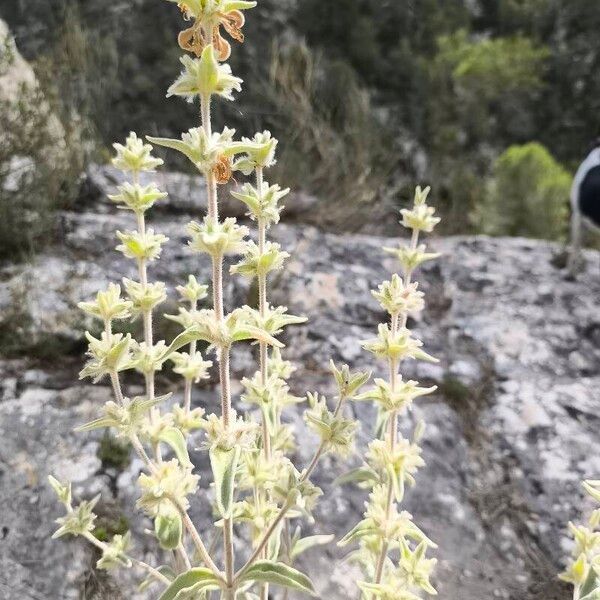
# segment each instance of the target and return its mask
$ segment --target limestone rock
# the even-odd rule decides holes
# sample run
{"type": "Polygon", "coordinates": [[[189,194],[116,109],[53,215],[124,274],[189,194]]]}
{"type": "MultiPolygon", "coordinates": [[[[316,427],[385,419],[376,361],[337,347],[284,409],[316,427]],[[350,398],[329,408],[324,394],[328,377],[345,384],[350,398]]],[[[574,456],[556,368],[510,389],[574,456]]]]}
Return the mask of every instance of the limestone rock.
{"type": "MultiPolygon", "coordinates": [[[[145,173],[141,175],[141,183],[155,182],[160,189],[168,193],[168,197],[156,204],[156,210],[165,213],[196,215],[202,215],[206,213],[207,201],[204,180],[200,175],[190,175],[161,169],[154,173],[145,173]]],[[[92,164],[88,167],[83,184],[79,206],[83,209],[90,208],[102,212],[110,212],[112,203],[106,198],[107,194],[114,194],[117,186],[126,180],[122,172],[109,165],[92,164]]],[[[317,201],[315,197],[303,192],[291,192],[284,202],[285,208],[285,218],[301,219],[309,213],[317,201]]],[[[236,185],[232,180],[220,195],[220,213],[226,217],[245,218],[247,210],[244,204],[229,195],[228,191],[235,189],[236,185]]]]}
{"type": "MultiPolygon", "coordinates": [[[[439,385],[438,393],[419,404],[401,426],[407,436],[419,418],[428,422],[424,451],[427,464],[418,474],[416,488],[407,492],[406,507],[439,547],[436,583],[441,597],[453,600],[509,599],[514,600],[565,600],[570,596],[555,578],[568,548],[566,523],[589,508],[580,491],[579,480],[600,474],[597,446],[597,390],[600,385],[599,253],[586,252],[586,269],[572,282],[551,264],[556,245],[528,240],[477,238],[434,239],[431,245],[444,256],[417,274],[429,303],[423,317],[412,325],[428,351],[440,358],[440,365],[406,364],[402,374],[439,385]]],[[[138,539],[137,553],[156,565],[159,560],[143,530],[149,523],[133,511],[140,463],[135,460],[118,472],[98,459],[100,437],[71,433],[73,426],[93,417],[110,392],[108,386],[77,383],[76,374],[81,362],[83,319],[74,306],[111,281],[134,272],[115,251],[114,229],[127,227],[131,216],[107,206],[97,212],[73,212],[63,214],[64,243],[30,265],[1,269],[0,308],[4,345],[10,337],[6,333],[22,327],[22,343],[34,338],[44,360],[31,357],[0,361],[0,491],[0,564],[24,598],[76,598],[93,574],[94,553],[82,543],[49,540],[55,518],[61,513],[44,481],[49,472],[74,478],[77,496],[90,497],[101,490],[105,507],[126,516],[138,539]]],[[[379,250],[395,240],[366,236],[337,236],[304,226],[274,226],[272,234],[292,256],[285,270],[273,280],[272,301],[288,305],[293,313],[309,315],[310,321],[286,334],[286,355],[299,366],[292,383],[295,395],[314,390],[333,393],[326,366],[330,357],[356,367],[381,370],[357,343],[370,336],[384,316],[368,291],[392,272],[396,265],[379,250]]],[[[155,214],[152,226],[170,237],[162,259],[151,268],[151,278],[167,281],[170,292],[193,271],[202,282],[209,279],[210,264],[186,249],[184,226],[191,216],[181,207],[155,214]]],[[[332,487],[333,478],[357,461],[356,457],[344,464],[325,458],[315,480],[327,492],[316,513],[314,532],[344,534],[360,517],[366,494],[349,486],[332,487]]],[[[355,595],[356,572],[342,560],[344,555],[333,544],[304,559],[322,597],[339,599],[355,595]]],[[[193,454],[204,483],[191,511],[202,530],[211,522],[207,485],[209,468],[203,453],[193,454]]],[[[304,465],[316,442],[304,432],[298,413],[287,415],[302,436],[296,463],[304,465]]],[[[361,423],[360,447],[370,438],[373,421],[372,408],[362,403],[351,406],[361,423]]],[[[252,350],[241,346],[233,354],[233,370],[237,378],[252,369],[252,350]]],[[[247,282],[228,279],[227,302],[247,301],[252,297],[247,282]]],[[[218,405],[217,391],[211,384],[195,391],[195,401],[211,411],[218,405]]],[[[133,573],[118,574],[123,598],[135,597],[133,573]]],[[[113,579],[100,581],[110,598],[119,598],[113,579]]],[[[161,374],[158,387],[174,390],[174,381],[161,374]]],[[[140,391],[140,381],[127,380],[128,392],[140,391]]],[[[15,597],[1,587],[0,598],[15,597]]]]}
{"type": "MultiPolygon", "coordinates": [[[[35,106],[27,106],[27,110],[43,116],[44,125],[48,138],[48,157],[58,161],[65,150],[65,135],[63,127],[58,118],[54,115],[40,90],[39,83],[32,67],[20,54],[6,22],[0,19],[0,106],[4,113],[4,119],[19,118],[18,106],[20,102],[30,103],[35,102],[35,106]]],[[[13,156],[10,173],[22,173],[28,168],[27,161],[29,157],[13,156]]],[[[16,186],[15,175],[4,184],[8,191],[15,191],[9,188],[16,186]]]]}
{"type": "Polygon", "coordinates": [[[6,101],[15,99],[18,95],[23,85],[33,87],[37,85],[37,80],[34,71],[24,58],[20,54],[12,37],[6,22],[0,19],[0,100],[6,101]]]}

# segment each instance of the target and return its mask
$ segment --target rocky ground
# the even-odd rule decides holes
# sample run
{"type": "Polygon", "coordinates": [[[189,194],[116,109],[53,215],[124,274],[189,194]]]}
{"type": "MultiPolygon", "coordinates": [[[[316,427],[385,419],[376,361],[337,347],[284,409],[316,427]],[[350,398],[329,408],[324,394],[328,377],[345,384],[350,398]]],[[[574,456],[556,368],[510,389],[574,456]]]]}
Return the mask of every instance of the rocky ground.
{"type": "MultiPolygon", "coordinates": [[[[436,582],[441,597],[450,600],[568,600],[570,592],[555,579],[568,548],[566,523],[591,507],[581,494],[579,480],[600,474],[597,449],[600,328],[597,300],[600,293],[599,254],[588,252],[584,269],[573,282],[565,279],[555,260],[561,248],[543,241],[478,238],[433,239],[432,245],[445,256],[418,274],[429,301],[422,320],[413,324],[428,350],[442,359],[439,365],[406,365],[405,374],[438,384],[440,392],[421,403],[403,426],[409,431],[415,419],[424,418],[428,425],[425,443],[427,466],[418,473],[418,485],[407,494],[407,508],[425,531],[439,543],[436,582]]],[[[116,532],[128,524],[138,533],[136,552],[153,563],[152,543],[142,532],[148,524],[131,509],[136,496],[135,481],[141,466],[100,435],[74,434],[72,428],[93,418],[110,395],[108,387],[76,381],[83,353],[82,329],[86,324],[75,304],[130,272],[130,266],[114,250],[114,230],[128,228],[130,217],[103,201],[103,193],[114,184],[116,175],[109,169],[93,169],[86,183],[78,210],[62,215],[62,243],[30,264],[3,267],[0,276],[0,434],[0,598],[50,599],[85,598],[139,598],[130,575],[121,575],[118,583],[94,570],[94,552],[78,541],[49,540],[60,511],[45,481],[48,473],[73,480],[75,496],[88,498],[102,491],[102,527],[116,532]]],[[[395,240],[366,236],[331,236],[301,223],[313,199],[297,196],[287,202],[296,224],[277,226],[272,233],[293,256],[284,272],[273,283],[273,299],[311,318],[287,336],[286,356],[298,364],[292,391],[332,390],[326,367],[329,357],[356,367],[377,368],[357,342],[370,336],[383,316],[368,291],[396,268],[379,249],[395,240]]],[[[197,179],[170,174],[162,180],[171,193],[169,203],[155,214],[153,227],[171,238],[151,277],[166,281],[171,290],[191,272],[208,279],[208,263],[185,249],[185,225],[204,200],[197,179]],[[195,205],[185,199],[192,190],[195,205]]],[[[316,514],[315,532],[343,534],[359,518],[365,496],[358,490],[331,486],[333,478],[348,466],[325,459],[315,478],[327,493],[316,514]]],[[[314,555],[305,566],[313,575],[321,597],[339,599],[356,595],[353,572],[333,545],[314,555]]],[[[229,302],[250,302],[255,292],[238,278],[227,285],[229,302]]],[[[252,370],[252,351],[242,347],[235,353],[233,367],[236,379],[252,370]]],[[[192,510],[202,529],[210,525],[205,485],[192,510]]],[[[353,406],[362,423],[361,444],[370,436],[373,412],[363,403],[353,406]]],[[[216,390],[212,384],[196,391],[195,401],[210,408],[216,405],[216,390]]],[[[312,437],[303,435],[297,463],[303,464],[315,446],[312,437]]],[[[164,374],[159,379],[160,388],[180,393],[177,381],[164,374]]],[[[198,471],[207,474],[206,461],[198,454],[198,471]]],[[[131,379],[127,386],[132,393],[139,382],[131,379]]],[[[170,337],[174,332],[166,326],[161,332],[170,337]]],[[[240,212],[233,204],[225,212],[240,212]]]]}

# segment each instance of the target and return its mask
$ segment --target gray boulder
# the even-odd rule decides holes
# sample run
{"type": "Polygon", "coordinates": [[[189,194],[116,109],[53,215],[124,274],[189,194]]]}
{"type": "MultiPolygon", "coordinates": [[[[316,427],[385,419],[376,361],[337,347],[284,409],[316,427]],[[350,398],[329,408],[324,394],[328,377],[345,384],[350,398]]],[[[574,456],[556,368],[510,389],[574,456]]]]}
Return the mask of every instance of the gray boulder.
{"type": "MultiPolygon", "coordinates": [[[[168,193],[167,197],[156,205],[157,210],[164,213],[196,215],[205,215],[207,207],[207,201],[204,181],[201,176],[163,170],[152,173],[141,174],[141,183],[155,182],[160,189],[168,193]]],[[[127,180],[122,172],[110,165],[91,164],[86,172],[80,197],[80,208],[103,212],[111,212],[112,204],[106,195],[115,193],[116,187],[127,180]]],[[[307,217],[317,201],[315,197],[303,192],[291,192],[284,202],[286,209],[286,218],[302,219],[307,217]]],[[[228,192],[236,188],[236,183],[233,181],[224,187],[224,191],[220,195],[220,211],[222,216],[229,217],[244,218],[247,211],[243,203],[233,198],[228,192]]]]}

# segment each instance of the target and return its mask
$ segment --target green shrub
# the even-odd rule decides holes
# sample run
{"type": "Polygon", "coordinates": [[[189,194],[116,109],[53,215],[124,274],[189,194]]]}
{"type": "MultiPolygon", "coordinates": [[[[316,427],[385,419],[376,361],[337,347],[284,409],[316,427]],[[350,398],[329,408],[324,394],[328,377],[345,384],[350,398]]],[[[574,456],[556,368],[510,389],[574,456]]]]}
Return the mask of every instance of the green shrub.
{"type": "Polygon", "coordinates": [[[523,145],[511,146],[495,161],[493,172],[493,176],[489,183],[486,196],[476,209],[474,219],[482,232],[493,235],[522,236],[557,240],[563,238],[567,230],[568,218],[568,201],[572,175],[556,161],[545,147],[534,142],[523,145]]]}
{"type": "Polygon", "coordinates": [[[423,142],[429,153],[430,160],[429,179],[443,201],[438,207],[445,217],[444,233],[464,233],[472,228],[469,217],[485,192],[482,182],[492,171],[494,156],[516,140],[538,137],[532,118],[532,107],[544,87],[543,75],[548,49],[522,36],[500,37],[488,37],[474,36],[466,30],[462,29],[438,38],[436,55],[426,63],[428,92],[433,101],[425,104],[427,129],[423,142]]]}

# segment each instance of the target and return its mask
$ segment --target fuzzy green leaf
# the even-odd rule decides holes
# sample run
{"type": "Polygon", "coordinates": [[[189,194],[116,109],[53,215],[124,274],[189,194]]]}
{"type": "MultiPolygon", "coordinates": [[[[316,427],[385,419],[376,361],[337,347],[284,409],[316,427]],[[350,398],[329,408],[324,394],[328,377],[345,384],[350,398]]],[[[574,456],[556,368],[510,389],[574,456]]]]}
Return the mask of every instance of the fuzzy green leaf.
{"type": "Polygon", "coordinates": [[[173,450],[179,461],[182,465],[187,467],[192,466],[189,456],[185,438],[180,430],[174,427],[169,427],[163,430],[162,430],[159,436],[159,440],[169,445],[173,450]]]}
{"type": "Polygon", "coordinates": [[[209,454],[215,485],[217,507],[222,517],[229,518],[233,502],[234,480],[241,449],[238,445],[228,450],[224,450],[218,447],[211,448],[209,454]]]}
{"type": "Polygon", "coordinates": [[[190,570],[178,576],[168,588],[164,591],[158,600],[174,600],[180,592],[192,587],[197,591],[204,589],[219,589],[219,581],[209,568],[199,567],[190,570]]]}
{"type": "Polygon", "coordinates": [[[260,328],[248,325],[243,325],[233,334],[232,339],[235,342],[253,339],[280,348],[284,347],[284,344],[260,328]]]}
{"type": "Polygon", "coordinates": [[[291,550],[290,557],[294,559],[307,550],[318,545],[323,545],[331,543],[335,537],[332,533],[328,535],[319,535],[309,536],[297,540],[293,545],[291,550]]]}
{"type": "Polygon", "coordinates": [[[159,514],[155,519],[155,533],[161,547],[162,548],[168,550],[173,550],[177,548],[181,542],[182,536],[182,521],[181,516],[177,513],[170,514],[159,514]]]}
{"type": "Polygon", "coordinates": [[[283,522],[281,522],[276,529],[269,539],[266,556],[270,560],[276,561],[279,555],[281,544],[281,540],[282,538],[281,533],[283,525],[283,522]]]}
{"type": "Polygon", "coordinates": [[[590,572],[580,591],[581,600],[585,600],[585,596],[592,595],[588,600],[596,600],[600,595],[600,582],[597,577],[595,570],[590,568],[590,572]]]}
{"type": "Polygon", "coordinates": [[[172,354],[177,351],[181,348],[189,344],[190,342],[195,341],[202,339],[200,335],[200,331],[198,327],[193,326],[183,331],[180,335],[176,336],[169,346],[165,353],[165,358],[169,357],[172,354]]]}
{"type": "Polygon", "coordinates": [[[52,487],[58,498],[64,505],[70,506],[72,498],[71,486],[70,482],[63,484],[55,478],[49,474],[48,481],[51,487],[52,487]]]}
{"type": "Polygon", "coordinates": [[[242,580],[245,581],[250,580],[260,582],[270,583],[302,591],[311,595],[315,595],[314,587],[310,579],[305,575],[299,571],[289,566],[282,563],[265,560],[260,560],[253,564],[245,573],[242,580]]]}
{"type": "Polygon", "coordinates": [[[261,404],[260,407],[263,419],[267,427],[267,430],[270,435],[274,435],[276,431],[277,423],[277,406],[274,401],[268,404],[261,404]]]}
{"type": "Polygon", "coordinates": [[[367,467],[358,467],[338,477],[334,481],[334,485],[341,485],[349,483],[379,483],[379,477],[375,471],[367,467]]]}
{"type": "Polygon", "coordinates": [[[97,429],[111,427],[115,425],[114,419],[107,417],[101,417],[83,425],[76,427],[74,431],[79,432],[84,432],[91,431],[97,429]]]}
{"type": "Polygon", "coordinates": [[[189,145],[184,142],[184,141],[176,139],[155,137],[150,136],[146,136],[147,140],[154,144],[173,149],[178,151],[182,153],[186,156],[191,160],[194,161],[194,157],[190,150],[189,145]]]}
{"type": "Polygon", "coordinates": [[[342,547],[356,540],[369,535],[377,534],[381,531],[378,528],[373,526],[369,521],[364,520],[360,522],[351,530],[338,542],[338,546],[342,547]]]}
{"type": "Polygon", "coordinates": [[[255,7],[257,3],[255,1],[239,0],[232,0],[225,3],[223,10],[225,12],[229,12],[233,10],[243,10],[250,9],[255,7]]]}
{"type": "Polygon", "coordinates": [[[126,352],[131,342],[131,337],[128,335],[124,337],[110,349],[108,353],[106,354],[105,361],[108,367],[116,367],[123,356],[126,352]]]}

